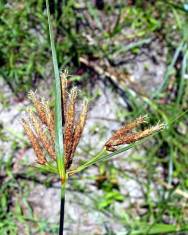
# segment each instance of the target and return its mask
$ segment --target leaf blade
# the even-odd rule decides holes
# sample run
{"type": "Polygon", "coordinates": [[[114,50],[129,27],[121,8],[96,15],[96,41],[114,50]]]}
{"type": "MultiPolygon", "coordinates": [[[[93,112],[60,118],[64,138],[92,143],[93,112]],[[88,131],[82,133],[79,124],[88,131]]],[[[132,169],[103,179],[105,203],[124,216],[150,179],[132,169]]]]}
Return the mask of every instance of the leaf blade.
{"type": "Polygon", "coordinates": [[[50,17],[49,4],[48,0],[46,0],[46,4],[48,20],[49,31],[50,41],[52,54],[53,68],[54,66],[55,84],[54,88],[55,98],[55,146],[57,166],[59,174],[61,179],[65,179],[65,167],[63,153],[63,133],[62,128],[63,130],[62,123],[62,115],[61,96],[61,83],[59,73],[57,58],[55,47],[54,38],[51,22],[50,17]]]}

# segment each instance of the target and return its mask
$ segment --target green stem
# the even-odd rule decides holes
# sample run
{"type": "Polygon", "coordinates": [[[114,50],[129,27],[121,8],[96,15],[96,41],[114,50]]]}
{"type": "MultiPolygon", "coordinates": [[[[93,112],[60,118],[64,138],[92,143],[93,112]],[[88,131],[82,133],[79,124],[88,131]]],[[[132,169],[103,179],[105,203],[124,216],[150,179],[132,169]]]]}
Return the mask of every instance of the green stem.
{"type": "MultiPolygon", "coordinates": [[[[127,146],[119,149],[114,152],[110,153],[108,153],[108,152],[105,148],[94,157],[90,160],[85,163],[77,168],[77,169],[67,172],[67,174],[70,176],[75,174],[76,173],[80,172],[85,169],[94,164],[101,161],[105,161],[111,159],[115,156],[128,150],[139,145],[147,140],[150,137],[145,137],[145,138],[141,140],[134,143],[130,144],[127,146]]],[[[154,135],[158,132],[151,134],[154,135]]]]}
{"type": "Polygon", "coordinates": [[[61,195],[60,210],[60,214],[59,229],[59,235],[63,235],[64,229],[64,215],[65,209],[64,211],[65,207],[65,183],[61,185],[61,195]]]}
{"type": "Polygon", "coordinates": [[[101,158],[101,157],[106,151],[105,147],[104,149],[103,147],[102,151],[101,151],[95,156],[90,160],[85,163],[77,168],[76,170],[73,170],[67,173],[70,175],[72,175],[81,171],[93,164],[95,163],[93,162],[97,162],[97,160],[101,158]]]}

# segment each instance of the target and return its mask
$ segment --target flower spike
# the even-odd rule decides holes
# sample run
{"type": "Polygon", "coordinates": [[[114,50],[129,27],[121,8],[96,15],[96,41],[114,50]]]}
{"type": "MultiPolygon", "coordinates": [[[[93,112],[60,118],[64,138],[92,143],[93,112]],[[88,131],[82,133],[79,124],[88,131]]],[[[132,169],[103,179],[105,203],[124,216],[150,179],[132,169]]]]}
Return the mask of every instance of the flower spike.
{"type": "MultiPolygon", "coordinates": [[[[48,155],[51,161],[56,161],[55,148],[55,125],[54,114],[50,108],[49,102],[42,98],[37,97],[36,93],[31,90],[28,96],[32,102],[35,109],[35,112],[30,109],[27,112],[29,117],[29,121],[23,120],[22,123],[25,131],[31,143],[37,157],[37,162],[43,165],[48,163],[48,155]]],[[[64,154],[65,166],[66,170],[70,168],[74,155],[77,146],[79,142],[85,125],[87,114],[87,102],[84,102],[83,108],[79,118],[76,121],[76,103],[78,91],[75,87],[71,88],[70,95],[67,90],[67,73],[66,71],[61,74],[62,101],[63,105],[64,127],[63,137],[64,139],[64,154]]]]}
{"type": "Polygon", "coordinates": [[[112,136],[105,144],[106,150],[111,151],[116,151],[116,147],[120,145],[133,143],[146,137],[153,134],[155,132],[157,132],[165,128],[166,127],[165,124],[157,124],[157,125],[150,128],[146,129],[145,130],[133,133],[132,130],[136,127],[143,123],[146,123],[146,120],[147,116],[142,116],[144,117],[140,117],[133,121],[129,123],[115,132],[112,136]]]}

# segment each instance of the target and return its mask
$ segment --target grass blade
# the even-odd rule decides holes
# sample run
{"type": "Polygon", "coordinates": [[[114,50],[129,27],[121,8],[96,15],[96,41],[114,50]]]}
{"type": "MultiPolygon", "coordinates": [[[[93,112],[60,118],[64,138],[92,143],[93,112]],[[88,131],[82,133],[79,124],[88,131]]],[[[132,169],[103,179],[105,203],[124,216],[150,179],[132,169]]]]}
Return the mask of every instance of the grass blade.
{"type": "Polygon", "coordinates": [[[152,97],[153,98],[155,98],[159,96],[160,94],[167,86],[170,76],[175,64],[182,49],[184,45],[184,42],[181,42],[179,46],[176,50],[172,61],[170,65],[168,67],[166,73],[165,73],[163,82],[159,88],[156,92],[152,97]]]}
{"type": "Polygon", "coordinates": [[[63,152],[63,140],[62,123],[62,119],[61,100],[61,83],[60,79],[56,53],[54,41],[54,37],[52,29],[50,17],[49,4],[48,0],[46,0],[46,4],[47,10],[48,19],[49,31],[50,39],[52,54],[53,65],[54,69],[55,81],[55,90],[54,88],[55,96],[55,134],[56,132],[55,141],[55,149],[56,153],[57,165],[58,171],[61,179],[62,179],[63,182],[65,178],[65,170],[63,152]]]}
{"type": "Polygon", "coordinates": [[[187,63],[188,53],[186,52],[187,48],[187,45],[185,45],[185,52],[182,63],[181,74],[180,80],[178,93],[177,96],[177,104],[180,104],[181,103],[182,95],[183,97],[184,86],[185,76],[187,68],[187,63]]]}
{"type": "Polygon", "coordinates": [[[187,225],[179,226],[171,224],[153,224],[155,225],[151,225],[139,226],[141,227],[140,230],[134,231],[131,232],[130,235],[139,235],[144,234],[151,235],[166,234],[180,232],[184,232],[188,231],[188,227],[187,225]]]}
{"type": "Polygon", "coordinates": [[[146,137],[146,138],[135,143],[129,144],[128,146],[121,148],[114,152],[110,153],[104,148],[102,151],[90,160],[85,163],[77,168],[77,169],[69,172],[67,173],[71,175],[80,172],[94,164],[99,162],[104,161],[111,159],[114,159],[111,157],[117,156],[117,155],[126,151],[141,144],[141,143],[145,142],[148,137],[146,137]]]}
{"type": "Polygon", "coordinates": [[[185,13],[188,13],[188,10],[186,8],[186,3],[184,4],[179,4],[175,3],[172,1],[162,1],[160,0],[161,2],[166,4],[172,7],[185,13]]]}

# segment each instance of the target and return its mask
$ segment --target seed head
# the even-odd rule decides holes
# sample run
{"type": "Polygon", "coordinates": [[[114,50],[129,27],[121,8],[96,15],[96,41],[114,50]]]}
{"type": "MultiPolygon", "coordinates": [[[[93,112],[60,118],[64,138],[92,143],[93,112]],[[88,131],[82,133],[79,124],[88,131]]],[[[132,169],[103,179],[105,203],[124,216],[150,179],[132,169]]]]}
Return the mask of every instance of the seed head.
{"type": "Polygon", "coordinates": [[[139,125],[148,122],[145,120],[149,117],[146,115],[144,116],[140,116],[140,117],[136,119],[131,122],[130,122],[121,128],[113,134],[112,139],[112,140],[115,139],[120,138],[125,135],[125,134],[130,132],[135,128],[139,126],[139,125]]]}
{"type": "Polygon", "coordinates": [[[35,132],[43,147],[48,153],[51,158],[55,160],[56,159],[55,154],[54,146],[52,145],[54,145],[52,140],[50,139],[49,138],[45,132],[43,126],[42,128],[42,123],[36,115],[30,110],[28,112],[29,116],[34,128],[35,132]]]}
{"type": "Polygon", "coordinates": [[[46,123],[45,123],[49,131],[53,141],[55,140],[55,121],[54,114],[50,108],[49,102],[47,101],[43,98],[42,99],[41,104],[42,104],[46,119],[46,123]]]}
{"type": "Polygon", "coordinates": [[[64,71],[61,75],[61,85],[62,97],[63,109],[63,113],[64,121],[65,123],[65,117],[66,119],[65,115],[66,111],[67,95],[68,97],[67,88],[67,73],[65,72],[64,71]]]}
{"type": "Polygon", "coordinates": [[[43,152],[38,140],[36,136],[30,126],[29,121],[27,121],[24,119],[22,119],[22,124],[27,135],[31,143],[35,153],[37,157],[37,162],[42,165],[44,165],[46,163],[46,159],[43,152]]]}
{"type": "Polygon", "coordinates": [[[115,151],[116,149],[115,147],[120,145],[133,143],[146,137],[165,128],[165,124],[157,124],[157,125],[139,132],[131,133],[132,129],[145,122],[145,120],[146,116],[142,117],[141,117],[130,123],[126,125],[125,126],[125,127],[119,129],[105,144],[106,149],[109,151],[115,151]]]}
{"type": "Polygon", "coordinates": [[[43,106],[40,100],[37,96],[35,92],[31,91],[30,91],[28,95],[28,97],[32,102],[41,120],[44,124],[47,124],[46,114],[43,106]]]}
{"type": "MultiPolygon", "coordinates": [[[[37,156],[37,161],[41,164],[45,164],[47,161],[45,157],[44,152],[50,156],[52,160],[56,160],[55,147],[55,123],[54,114],[50,108],[49,102],[42,98],[38,98],[35,93],[31,91],[29,94],[29,98],[30,98],[35,108],[36,112],[31,111],[33,110],[28,110],[29,117],[32,128],[30,128],[28,123],[24,119],[23,124],[24,128],[35,151],[37,156]]],[[[63,135],[65,168],[69,169],[72,163],[73,157],[77,146],[81,137],[86,120],[87,112],[87,102],[84,102],[82,111],[78,120],[76,120],[76,101],[78,92],[77,88],[72,88],[69,95],[67,91],[67,73],[66,71],[61,74],[61,85],[63,110],[64,122],[64,131],[63,135]]]]}
{"type": "Polygon", "coordinates": [[[71,166],[74,154],[77,146],[81,137],[82,132],[85,124],[86,115],[87,111],[87,105],[85,102],[83,108],[78,121],[76,121],[76,107],[75,107],[77,96],[78,91],[75,87],[71,89],[70,95],[68,95],[67,88],[67,77],[68,75],[66,71],[61,74],[61,78],[62,98],[63,107],[64,125],[64,148],[66,169],[67,169],[71,166]]]}
{"type": "Polygon", "coordinates": [[[86,101],[84,101],[82,111],[80,115],[79,120],[77,123],[77,124],[75,128],[74,137],[72,149],[72,155],[73,155],[80,140],[86,121],[87,117],[88,106],[88,102],[86,101]]]}
{"type": "Polygon", "coordinates": [[[65,159],[66,159],[68,163],[70,159],[71,162],[71,156],[73,140],[74,131],[75,113],[75,105],[77,94],[77,89],[75,88],[74,87],[71,91],[69,99],[69,103],[67,106],[65,115],[66,115],[64,131],[64,143],[65,159]]]}

